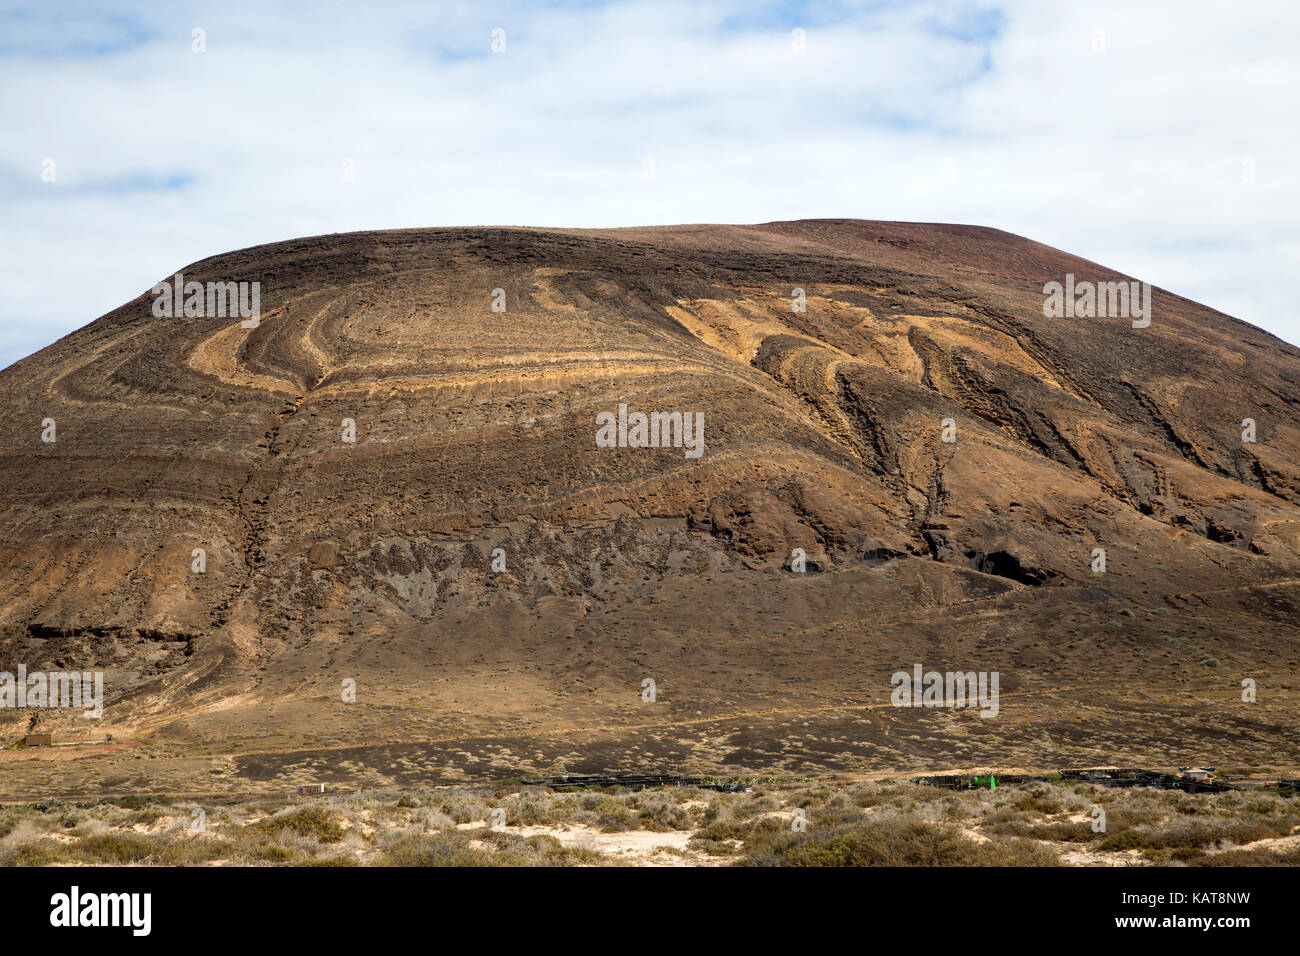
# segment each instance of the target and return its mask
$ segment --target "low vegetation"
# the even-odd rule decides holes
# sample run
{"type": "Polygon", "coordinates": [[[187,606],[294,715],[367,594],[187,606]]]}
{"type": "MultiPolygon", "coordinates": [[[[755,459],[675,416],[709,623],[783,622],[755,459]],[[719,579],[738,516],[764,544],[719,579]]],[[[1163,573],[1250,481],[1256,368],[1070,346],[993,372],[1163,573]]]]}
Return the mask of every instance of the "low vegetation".
{"type": "Polygon", "coordinates": [[[492,787],[458,787],[385,795],[356,794],[214,803],[208,806],[156,796],[71,804],[54,801],[0,808],[0,865],[535,866],[666,865],[812,866],[1300,865],[1300,802],[1267,790],[1194,795],[1149,789],[1110,790],[1093,785],[1053,781],[958,793],[909,783],[820,782],[758,783],[749,792],[727,793],[691,788],[558,792],[511,783],[492,787]]]}

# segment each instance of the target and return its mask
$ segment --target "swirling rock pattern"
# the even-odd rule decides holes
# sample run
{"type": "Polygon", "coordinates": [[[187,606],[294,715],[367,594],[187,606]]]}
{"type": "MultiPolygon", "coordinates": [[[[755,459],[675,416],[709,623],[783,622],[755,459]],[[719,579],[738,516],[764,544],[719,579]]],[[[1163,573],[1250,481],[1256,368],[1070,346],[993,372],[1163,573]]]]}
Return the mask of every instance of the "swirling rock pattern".
{"type": "MultiPolygon", "coordinates": [[[[673,676],[682,719],[743,707],[870,705],[888,695],[888,673],[922,659],[1008,669],[1011,682],[1047,688],[1131,673],[1139,684],[1202,679],[1206,658],[1233,660],[1245,674],[1295,666],[1300,568],[1300,351],[1244,323],[1157,289],[1151,327],[1135,330],[1127,318],[1044,318],[1044,282],[1127,278],[1048,247],[988,228],[856,221],[802,221],[760,225],[591,230],[476,228],[368,232],[294,240],[213,257],[183,269],[187,281],[260,281],[263,317],[253,330],[230,318],[155,318],[149,292],[1,373],[0,665],[104,667],[110,676],[110,718],[126,730],[176,739],[238,736],[220,715],[241,712],[247,737],[314,741],[342,673],[382,688],[395,712],[416,697],[440,713],[417,730],[496,721],[520,734],[583,723],[613,726],[646,669],[673,676]],[[596,416],[623,403],[633,410],[703,413],[705,451],[597,447],[596,416]],[[788,571],[794,548],[807,553],[807,574],[788,571]],[[1107,549],[1107,573],[1093,572],[1093,548],[1107,549]],[[1258,441],[1242,442],[1243,418],[1257,422],[1258,441]],[[563,708],[583,693],[592,701],[581,714],[563,708]],[[57,441],[41,441],[43,420],[55,420],[57,441]],[[206,551],[206,572],[192,570],[194,548],[206,551]],[[945,418],[956,426],[956,442],[941,441],[945,418]],[[501,547],[507,571],[489,567],[501,547]]],[[[748,751],[733,739],[717,766],[782,766],[781,747],[748,751]]]]}

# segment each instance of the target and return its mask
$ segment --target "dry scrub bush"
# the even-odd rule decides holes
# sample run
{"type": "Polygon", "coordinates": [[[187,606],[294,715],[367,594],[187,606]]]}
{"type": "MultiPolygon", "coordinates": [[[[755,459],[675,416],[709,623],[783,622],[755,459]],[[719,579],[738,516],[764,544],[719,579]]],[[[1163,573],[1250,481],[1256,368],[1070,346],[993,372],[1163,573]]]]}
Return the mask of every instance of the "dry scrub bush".
{"type": "Polygon", "coordinates": [[[1060,862],[1055,854],[1042,844],[1011,838],[978,842],[970,838],[958,827],[896,817],[884,817],[861,824],[822,829],[811,828],[805,833],[786,833],[766,839],[748,839],[739,865],[758,866],[1051,866],[1060,862]]]}

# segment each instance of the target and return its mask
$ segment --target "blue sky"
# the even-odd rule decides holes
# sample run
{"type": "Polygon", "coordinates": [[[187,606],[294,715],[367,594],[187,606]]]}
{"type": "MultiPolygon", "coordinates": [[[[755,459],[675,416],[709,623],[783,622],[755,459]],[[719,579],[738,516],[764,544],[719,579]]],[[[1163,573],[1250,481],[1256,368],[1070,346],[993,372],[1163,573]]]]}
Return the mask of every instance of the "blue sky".
{"type": "Polygon", "coordinates": [[[1293,308],[1300,265],[1300,138],[1292,114],[1300,96],[1300,6],[1289,2],[1185,3],[896,2],[760,3],[724,0],[527,3],[0,3],[0,366],[6,366],[133,297],[189,262],[232,249],[304,235],[374,228],[487,224],[598,226],[833,217],[977,223],[1006,229],[1113,266],[1300,343],[1300,320],[1293,308]],[[204,31],[205,53],[192,50],[195,29],[204,31]],[[491,49],[496,29],[504,31],[505,51],[491,49]]]}

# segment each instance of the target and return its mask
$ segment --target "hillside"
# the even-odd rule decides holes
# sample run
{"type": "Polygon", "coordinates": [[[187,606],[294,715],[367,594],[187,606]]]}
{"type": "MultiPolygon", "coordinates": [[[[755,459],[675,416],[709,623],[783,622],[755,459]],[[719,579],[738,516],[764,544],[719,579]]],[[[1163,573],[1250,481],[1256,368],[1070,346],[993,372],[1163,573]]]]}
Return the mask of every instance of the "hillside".
{"type": "MultiPolygon", "coordinates": [[[[0,373],[0,669],[104,669],[108,701],[101,724],[132,745],[70,761],[7,753],[4,792],[276,787],[320,778],[370,786],[645,767],[694,772],[803,773],[1108,762],[1300,764],[1296,713],[1300,626],[1300,351],[1245,323],[1157,289],[1148,328],[1124,318],[1044,317],[1045,283],[1128,280],[1106,268],[995,229],[826,219],[765,224],[596,230],[461,228],[354,233],[293,240],[217,256],[180,269],[188,282],[260,282],[261,319],[157,317],[151,291],[0,373]],[[1001,714],[890,708],[891,673],[924,667],[1001,672],[1001,714]],[[637,411],[702,415],[703,450],[600,446],[598,415],[637,411]],[[1242,679],[1258,683],[1258,701],[1241,702],[1242,679]],[[356,703],[341,701],[342,681],[356,681],[356,703]],[[795,548],[807,555],[805,573],[790,570],[795,548]],[[659,699],[641,700],[644,679],[654,679],[659,699]]],[[[46,711],[35,726],[84,733],[81,716],[46,711]]],[[[28,728],[32,712],[0,710],[6,744],[28,728]]]]}

